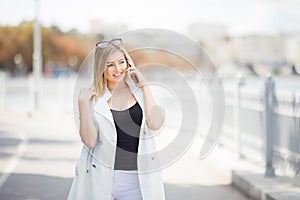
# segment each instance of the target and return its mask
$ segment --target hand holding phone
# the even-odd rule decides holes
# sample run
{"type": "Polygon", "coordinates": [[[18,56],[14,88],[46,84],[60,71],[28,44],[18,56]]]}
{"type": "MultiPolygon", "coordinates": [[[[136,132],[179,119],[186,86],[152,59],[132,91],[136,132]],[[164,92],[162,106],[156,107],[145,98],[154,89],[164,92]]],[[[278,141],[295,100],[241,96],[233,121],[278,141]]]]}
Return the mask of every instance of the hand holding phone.
{"type": "Polygon", "coordinates": [[[127,73],[130,73],[128,74],[130,79],[131,78],[133,80],[137,87],[141,87],[144,86],[145,82],[146,82],[143,76],[137,69],[138,68],[132,67],[128,67],[126,70],[127,73]]]}

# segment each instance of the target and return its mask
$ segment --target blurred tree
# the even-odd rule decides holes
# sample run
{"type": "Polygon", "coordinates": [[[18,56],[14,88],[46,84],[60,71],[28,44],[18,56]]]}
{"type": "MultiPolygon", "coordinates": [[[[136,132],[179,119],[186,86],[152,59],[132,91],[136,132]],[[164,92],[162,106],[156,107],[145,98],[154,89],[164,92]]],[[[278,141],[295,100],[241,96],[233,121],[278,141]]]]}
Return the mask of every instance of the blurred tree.
{"type": "MultiPolygon", "coordinates": [[[[43,65],[43,70],[48,62],[55,62],[64,67],[68,67],[70,64],[70,60],[77,60],[77,64],[72,61],[72,69],[77,70],[80,64],[91,49],[93,48],[96,41],[104,37],[101,35],[84,35],[73,29],[65,33],[56,26],[50,27],[42,27],[42,43],[43,65]]],[[[18,54],[22,55],[23,61],[26,66],[27,72],[33,71],[32,70],[33,35],[33,22],[23,22],[16,27],[10,26],[0,26],[0,67],[13,73],[16,69],[16,64],[14,61],[14,57],[18,54]]]]}

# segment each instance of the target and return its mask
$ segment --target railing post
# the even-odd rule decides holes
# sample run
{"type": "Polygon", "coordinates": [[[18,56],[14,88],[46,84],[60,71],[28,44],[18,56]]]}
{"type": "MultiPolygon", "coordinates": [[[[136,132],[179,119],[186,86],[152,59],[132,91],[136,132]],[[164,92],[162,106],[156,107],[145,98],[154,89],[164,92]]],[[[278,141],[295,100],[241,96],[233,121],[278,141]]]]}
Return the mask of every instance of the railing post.
{"type": "Polygon", "coordinates": [[[28,93],[30,101],[28,102],[30,102],[29,109],[29,116],[32,116],[34,114],[35,108],[35,91],[34,86],[35,88],[34,84],[35,86],[34,82],[34,78],[33,74],[30,74],[29,78],[28,79],[28,93]]]}
{"type": "Polygon", "coordinates": [[[6,96],[5,98],[6,92],[6,76],[5,72],[0,72],[0,108],[3,109],[5,108],[5,100],[6,96]]]}
{"type": "Polygon", "coordinates": [[[236,102],[234,108],[234,117],[236,136],[236,143],[237,157],[239,160],[242,156],[241,151],[241,139],[242,135],[241,128],[241,89],[244,84],[244,78],[242,74],[238,74],[238,82],[236,92],[236,102]]]}
{"type": "Polygon", "coordinates": [[[62,112],[62,113],[66,111],[66,100],[67,88],[66,90],[67,84],[66,86],[67,82],[66,77],[58,77],[57,80],[57,91],[59,92],[57,92],[59,103],[58,101],[58,106],[61,106],[58,109],[60,110],[57,112],[62,112]]]}
{"type": "Polygon", "coordinates": [[[273,118],[274,98],[273,100],[274,94],[274,90],[275,84],[271,76],[268,76],[265,83],[264,100],[265,98],[265,168],[266,166],[265,172],[265,176],[268,177],[274,177],[275,175],[273,165],[273,134],[272,130],[273,126],[273,118]]]}

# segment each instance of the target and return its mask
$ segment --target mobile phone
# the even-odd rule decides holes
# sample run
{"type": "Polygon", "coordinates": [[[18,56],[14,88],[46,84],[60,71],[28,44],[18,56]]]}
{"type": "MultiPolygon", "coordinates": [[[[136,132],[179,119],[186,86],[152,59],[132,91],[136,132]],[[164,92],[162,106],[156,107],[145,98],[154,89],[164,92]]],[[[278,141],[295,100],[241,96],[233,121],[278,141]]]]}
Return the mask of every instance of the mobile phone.
{"type": "Polygon", "coordinates": [[[131,76],[136,83],[137,83],[138,85],[139,81],[136,75],[135,74],[131,74],[131,76]]]}

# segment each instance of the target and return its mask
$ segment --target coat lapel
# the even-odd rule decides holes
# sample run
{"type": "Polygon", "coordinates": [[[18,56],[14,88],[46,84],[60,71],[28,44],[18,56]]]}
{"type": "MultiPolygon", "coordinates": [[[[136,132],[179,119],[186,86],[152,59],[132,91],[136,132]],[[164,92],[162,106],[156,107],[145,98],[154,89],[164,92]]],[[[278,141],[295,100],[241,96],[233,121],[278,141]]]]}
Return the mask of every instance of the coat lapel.
{"type": "Polygon", "coordinates": [[[107,87],[106,86],[103,95],[98,98],[92,107],[93,111],[98,114],[102,115],[104,117],[114,125],[113,117],[111,112],[110,109],[109,104],[108,106],[107,101],[111,96],[111,94],[107,87]]]}
{"type": "Polygon", "coordinates": [[[132,93],[141,107],[144,112],[144,106],[143,93],[141,89],[137,87],[133,81],[127,77],[126,76],[125,80],[129,87],[132,93]]]}
{"type": "MultiPolygon", "coordinates": [[[[113,117],[108,104],[107,105],[107,101],[112,95],[111,93],[105,85],[105,87],[104,92],[102,96],[100,96],[92,106],[93,111],[98,114],[102,115],[104,117],[109,121],[110,121],[113,126],[114,126],[114,122],[113,117]]],[[[144,107],[143,94],[140,88],[136,87],[135,83],[130,79],[126,76],[125,79],[125,81],[128,85],[131,91],[135,97],[137,101],[140,105],[144,113],[144,107]]]]}

